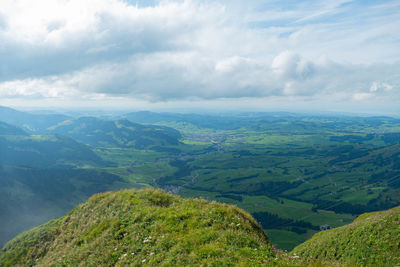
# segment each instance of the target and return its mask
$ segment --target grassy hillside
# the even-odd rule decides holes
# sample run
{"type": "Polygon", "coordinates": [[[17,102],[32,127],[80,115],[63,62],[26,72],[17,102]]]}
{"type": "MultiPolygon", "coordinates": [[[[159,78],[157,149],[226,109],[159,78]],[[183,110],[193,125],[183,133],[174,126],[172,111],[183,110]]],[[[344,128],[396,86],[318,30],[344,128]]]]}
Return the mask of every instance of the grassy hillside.
{"type": "Polygon", "coordinates": [[[127,190],[114,193],[96,194],[85,204],[79,206],[60,219],[51,221],[22,234],[5,245],[0,254],[0,262],[2,266],[24,266],[28,265],[43,266],[70,266],[82,264],[89,266],[134,266],[143,264],[167,266],[206,265],[224,266],[229,265],[260,265],[277,256],[261,228],[249,214],[233,206],[197,199],[186,199],[158,190],[147,189],[145,190],[127,190]]]}
{"type": "MultiPolygon", "coordinates": [[[[28,136],[18,128],[0,123],[0,165],[13,165],[13,175],[0,177],[11,185],[3,186],[4,198],[0,200],[0,205],[7,208],[11,213],[1,213],[0,230],[4,235],[0,239],[0,245],[18,233],[12,222],[16,219],[19,223],[28,222],[21,230],[46,221],[64,214],[78,203],[85,201],[93,193],[127,188],[156,187],[190,198],[197,197],[235,205],[253,215],[263,227],[273,245],[278,248],[290,250],[319,231],[320,226],[328,224],[332,227],[338,227],[352,222],[354,218],[362,213],[388,209],[400,205],[400,120],[386,117],[313,116],[297,114],[273,113],[258,113],[223,115],[204,115],[138,112],[125,117],[140,123],[156,123],[160,126],[142,125],[123,120],[110,121],[91,117],[63,120],[37,132],[41,134],[28,136]],[[35,216],[39,210],[28,208],[31,194],[37,199],[46,199],[50,194],[45,206],[46,216],[35,216]],[[24,206],[26,217],[5,217],[24,206]],[[67,197],[53,198],[52,192],[63,192],[67,197]],[[77,169],[81,168],[91,172],[80,170],[69,172],[70,168],[77,169]],[[110,183],[103,184],[104,176],[110,183]],[[49,183],[53,190],[46,190],[49,183]]],[[[106,117],[112,119],[119,119],[123,117],[106,117]]],[[[23,127],[29,133],[33,132],[23,127]]]]}
{"type": "Polygon", "coordinates": [[[168,145],[175,145],[179,144],[180,133],[178,131],[168,127],[158,126],[146,126],[128,121],[129,120],[108,121],[99,119],[94,117],[80,117],[82,118],[71,120],[67,120],[59,124],[49,128],[49,132],[65,135],[87,144],[95,146],[129,147],[132,148],[143,149],[151,147],[158,147],[168,145]]]}
{"type": "Polygon", "coordinates": [[[400,207],[383,212],[364,214],[349,225],[335,229],[321,232],[302,245],[298,246],[291,254],[273,248],[260,226],[249,214],[234,206],[198,199],[186,199],[155,189],[142,189],[96,194],[87,203],[79,205],[64,217],[57,219],[23,233],[6,244],[0,252],[0,266],[140,266],[144,264],[151,266],[397,266],[400,262],[400,207]]]}
{"type": "Polygon", "coordinates": [[[294,249],[292,253],[307,258],[312,257],[327,261],[337,261],[341,264],[345,264],[349,266],[365,265],[372,266],[395,266],[400,265],[400,206],[386,211],[362,214],[351,224],[345,226],[330,230],[323,231],[315,235],[309,240],[294,249]]]}

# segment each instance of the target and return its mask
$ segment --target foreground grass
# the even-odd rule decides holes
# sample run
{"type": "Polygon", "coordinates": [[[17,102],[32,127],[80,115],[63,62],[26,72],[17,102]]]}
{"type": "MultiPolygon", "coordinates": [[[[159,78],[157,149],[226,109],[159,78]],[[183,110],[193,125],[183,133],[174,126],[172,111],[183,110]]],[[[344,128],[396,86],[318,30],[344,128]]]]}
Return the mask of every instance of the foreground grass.
{"type": "Polygon", "coordinates": [[[396,266],[400,265],[400,206],[387,211],[368,213],[362,215],[351,224],[334,229],[318,233],[309,240],[295,248],[292,254],[307,258],[313,257],[325,261],[332,261],[337,262],[342,265],[353,266],[396,266]]]}
{"type": "Polygon", "coordinates": [[[363,215],[350,225],[320,233],[290,253],[274,248],[260,226],[249,214],[234,206],[200,199],[186,199],[154,189],[141,189],[98,194],[90,198],[88,202],[77,207],[64,217],[52,221],[23,233],[5,245],[0,252],[0,266],[192,266],[396,266],[400,261],[400,226],[399,221],[400,207],[384,212],[363,215]]]}
{"type": "Polygon", "coordinates": [[[43,225],[22,234],[7,244],[0,253],[0,265],[7,266],[136,266],[141,264],[171,266],[201,265],[205,266],[260,265],[276,261],[276,265],[280,261],[259,225],[249,214],[233,206],[197,199],[182,199],[176,195],[167,194],[160,190],[147,189],[143,190],[126,190],[115,193],[96,194],[85,204],[79,206],[67,215],[57,220],[53,220],[43,225]]]}

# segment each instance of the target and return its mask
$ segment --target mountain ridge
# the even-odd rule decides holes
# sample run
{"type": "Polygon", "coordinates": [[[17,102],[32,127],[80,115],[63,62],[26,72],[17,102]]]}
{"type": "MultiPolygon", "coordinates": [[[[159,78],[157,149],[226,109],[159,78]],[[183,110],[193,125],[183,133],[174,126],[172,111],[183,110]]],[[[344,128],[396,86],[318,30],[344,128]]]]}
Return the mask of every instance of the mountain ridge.
{"type": "Polygon", "coordinates": [[[163,126],[143,125],[124,119],[113,121],[105,120],[94,117],[79,117],[81,118],[67,120],[53,126],[48,129],[48,133],[55,133],[64,135],[86,144],[94,146],[105,146],[126,147],[130,147],[138,149],[142,149],[167,145],[178,145],[181,137],[180,133],[178,131],[168,127],[163,126]]]}

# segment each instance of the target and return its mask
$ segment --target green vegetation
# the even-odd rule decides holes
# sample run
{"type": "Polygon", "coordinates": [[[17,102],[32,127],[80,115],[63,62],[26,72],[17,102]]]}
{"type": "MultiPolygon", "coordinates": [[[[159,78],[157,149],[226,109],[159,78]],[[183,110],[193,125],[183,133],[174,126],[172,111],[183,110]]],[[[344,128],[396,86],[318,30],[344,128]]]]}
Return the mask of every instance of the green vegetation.
{"type": "Polygon", "coordinates": [[[85,204],[79,206],[63,217],[28,231],[6,244],[0,253],[0,262],[2,266],[72,266],[82,264],[89,266],[138,266],[144,263],[153,266],[167,266],[210,265],[214,266],[241,265],[260,265],[276,256],[261,228],[249,214],[233,206],[209,202],[201,199],[182,199],[174,195],[155,190],[146,189],[138,191],[133,190],[95,195],[85,204]]]}
{"type": "Polygon", "coordinates": [[[50,133],[62,134],[75,139],[76,140],[93,146],[126,147],[140,149],[145,149],[149,148],[162,150],[163,147],[169,145],[175,145],[180,144],[178,140],[181,136],[177,130],[168,127],[158,126],[147,126],[131,122],[127,120],[108,121],[99,119],[94,117],[81,117],[81,118],[64,121],[54,126],[47,128],[50,133]]]}
{"type": "MultiPolygon", "coordinates": [[[[246,212],[234,206],[200,199],[183,199],[178,196],[166,193],[158,189],[141,189],[95,194],[87,203],[79,205],[65,216],[49,222],[21,234],[6,244],[0,252],[0,266],[139,266],[143,265],[154,266],[394,266],[400,263],[400,207],[386,211],[362,215],[350,225],[320,232],[305,243],[297,247],[289,254],[273,247],[259,224],[246,212]]],[[[295,234],[281,230],[272,230],[268,233],[287,242],[287,238],[298,238],[295,234]]]]}
{"type": "MultiPolygon", "coordinates": [[[[311,225],[304,224],[300,228],[289,223],[263,225],[265,229],[288,230],[301,235],[305,241],[315,229],[310,225],[318,227],[325,224],[335,227],[351,222],[355,215],[370,211],[386,209],[400,204],[399,169],[400,156],[398,144],[381,147],[368,144],[351,145],[333,143],[327,139],[309,148],[310,142],[299,139],[284,145],[252,145],[247,143],[231,145],[233,138],[228,138],[217,146],[212,144],[202,153],[177,157],[167,162],[177,169],[173,174],[167,174],[151,184],[177,193],[186,197],[194,197],[201,196],[208,199],[233,204],[251,213],[260,212],[272,213],[283,219],[289,219],[311,223],[311,225]],[[229,139],[230,145],[225,144],[229,139]]],[[[290,249],[299,243],[282,243],[278,240],[270,239],[280,248],[290,249]]],[[[148,162],[149,167],[154,163],[148,162]]]]}
{"type": "Polygon", "coordinates": [[[253,215],[270,235],[271,243],[280,248],[289,250],[311,237],[323,225],[338,227],[350,223],[359,214],[391,208],[400,204],[400,120],[386,117],[319,116],[284,113],[252,113],[221,115],[206,115],[138,112],[112,118],[108,120],[91,117],[73,118],[49,115],[33,115],[0,108],[0,121],[3,117],[11,121],[15,114],[15,122],[32,136],[13,126],[0,123],[0,165],[5,170],[15,170],[12,175],[0,177],[0,182],[6,197],[0,203],[6,223],[0,231],[0,246],[19,232],[68,212],[73,206],[86,200],[92,193],[129,188],[156,187],[188,198],[201,197],[208,200],[236,205],[253,215]],[[11,211],[19,209],[32,211],[26,213],[26,218],[15,217],[11,211]],[[59,200],[44,189],[48,186],[55,192],[61,192],[59,200]],[[42,209],[29,203],[45,203],[42,209]],[[16,228],[11,222],[16,219],[20,222],[16,228]]]}
{"type": "Polygon", "coordinates": [[[323,231],[315,235],[310,239],[293,250],[292,254],[307,258],[311,257],[325,261],[337,261],[341,264],[351,266],[355,266],[359,265],[366,266],[396,266],[400,264],[400,206],[386,211],[370,213],[364,214],[360,216],[351,224],[345,226],[330,230],[323,231]]]}

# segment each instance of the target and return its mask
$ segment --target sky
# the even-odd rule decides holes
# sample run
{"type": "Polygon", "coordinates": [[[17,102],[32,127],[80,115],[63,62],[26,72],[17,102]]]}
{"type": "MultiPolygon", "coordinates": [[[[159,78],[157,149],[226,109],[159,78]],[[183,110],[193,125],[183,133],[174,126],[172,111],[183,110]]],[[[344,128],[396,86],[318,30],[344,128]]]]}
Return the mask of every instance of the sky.
{"type": "Polygon", "coordinates": [[[143,109],[177,109],[276,110],[332,111],[400,115],[400,1],[346,0],[305,0],[301,1],[253,0],[249,1],[229,0],[181,1],[117,0],[0,0],[0,105],[20,107],[76,107],[143,109]]]}

